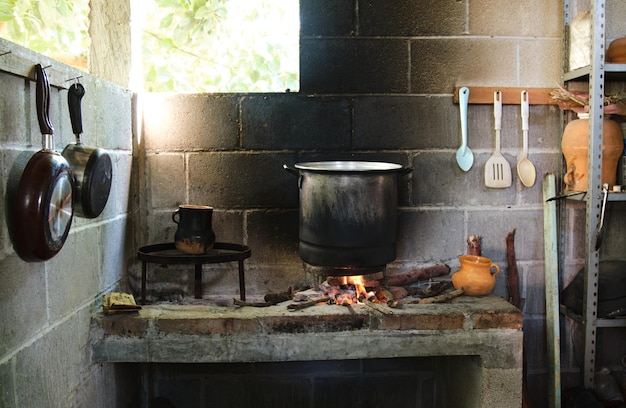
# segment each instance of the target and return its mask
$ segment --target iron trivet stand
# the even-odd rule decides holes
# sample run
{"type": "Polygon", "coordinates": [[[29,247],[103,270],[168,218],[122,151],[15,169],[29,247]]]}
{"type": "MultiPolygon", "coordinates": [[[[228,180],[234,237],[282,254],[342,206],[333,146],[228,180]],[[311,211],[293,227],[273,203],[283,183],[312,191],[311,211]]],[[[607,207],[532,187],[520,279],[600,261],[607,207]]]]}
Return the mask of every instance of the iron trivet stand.
{"type": "Polygon", "coordinates": [[[196,299],[201,299],[203,294],[202,283],[202,265],[238,261],[239,273],[240,300],[245,301],[245,290],[244,259],[251,257],[251,251],[248,246],[231,243],[216,242],[213,249],[209,253],[201,255],[191,255],[183,253],[177,250],[174,243],[168,243],[156,244],[142,247],[137,250],[138,255],[138,259],[142,261],[141,304],[145,304],[147,273],[147,263],[166,264],[191,264],[195,265],[195,277],[194,290],[196,299]]]}

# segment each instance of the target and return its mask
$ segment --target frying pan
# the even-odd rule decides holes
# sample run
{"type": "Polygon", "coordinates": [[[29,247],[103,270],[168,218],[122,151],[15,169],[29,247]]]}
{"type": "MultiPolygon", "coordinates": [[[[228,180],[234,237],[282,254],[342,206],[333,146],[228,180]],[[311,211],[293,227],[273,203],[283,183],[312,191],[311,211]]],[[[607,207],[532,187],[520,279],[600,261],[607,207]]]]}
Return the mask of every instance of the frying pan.
{"type": "Polygon", "coordinates": [[[68,106],[73,132],[76,137],[76,143],[67,145],[62,153],[71,167],[74,179],[75,210],[77,215],[86,218],[96,218],[101,214],[108,200],[112,179],[112,164],[109,154],[104,150],[96,147],[84,146],[81,140],[81,135],[83,131],[82,120],[81,102],[86,90],[81,83],[75,83],[68,89],[68,106]]]}
{"type": "Polygon", "coordinates": [[[64,157],[54,150],[53,128],[49,119],[50,90],[47,76],[41,65],[37,63],[35,67],[36,87],[36,107],[38,120],[42,135],[42,149],[33,155],[26,165],[16,188],[12,210],[12,237],[15,250],[22,259],[29,262],[48,260],[59,252],[68,236],[73,215],[72,175],[70,166],[64,157]]]}

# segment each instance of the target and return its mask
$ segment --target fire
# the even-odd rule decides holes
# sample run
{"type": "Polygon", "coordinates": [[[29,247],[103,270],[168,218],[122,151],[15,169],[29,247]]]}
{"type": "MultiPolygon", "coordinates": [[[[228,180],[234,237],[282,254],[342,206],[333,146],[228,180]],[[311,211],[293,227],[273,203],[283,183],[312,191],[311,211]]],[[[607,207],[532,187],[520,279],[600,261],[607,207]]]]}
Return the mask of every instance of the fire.
{"type": "Polygon", "coordinates": [[[378,282],[366,282],[364,276],[360,275],[358,276],[350,276],[332,277],[330,278],[320,286],[320,289],[328,295],[336,304],[343,305],[349,305],[361,303],[367,300],[376,300],[376,292],[367,290],[367,285],[372,285],[376,286],[378,282]]]}

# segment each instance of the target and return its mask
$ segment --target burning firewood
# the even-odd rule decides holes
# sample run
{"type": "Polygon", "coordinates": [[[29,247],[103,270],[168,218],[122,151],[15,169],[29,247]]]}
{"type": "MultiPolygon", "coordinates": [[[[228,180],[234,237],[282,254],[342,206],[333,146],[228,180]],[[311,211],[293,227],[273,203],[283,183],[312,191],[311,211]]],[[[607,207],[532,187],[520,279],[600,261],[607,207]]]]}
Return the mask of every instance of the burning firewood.
{"type": "Polygon", "coordinates": [[[396,300],[393,293],[389,290],[381,287],[376,292],[376,299],[377,299],[379,303],[383,303],[387,304],[387,306],[394,308],[398,306],[398,302],[396,300]]]}
{"type": "Polygon", "coordinates": [[[363,303],[367,306],[386,315],[392,315],[395,313],[391,310],[390,310],[381,304],[375,303],[366,299],[365,299],[363,303]]]}
{"type": "Polygon", "coordinates": [[[430,266],[388,276],[386,280],[387,286],[403,286],[423,280],[446,275],[450,273],[450,267],[444,263],[430,266]]]}

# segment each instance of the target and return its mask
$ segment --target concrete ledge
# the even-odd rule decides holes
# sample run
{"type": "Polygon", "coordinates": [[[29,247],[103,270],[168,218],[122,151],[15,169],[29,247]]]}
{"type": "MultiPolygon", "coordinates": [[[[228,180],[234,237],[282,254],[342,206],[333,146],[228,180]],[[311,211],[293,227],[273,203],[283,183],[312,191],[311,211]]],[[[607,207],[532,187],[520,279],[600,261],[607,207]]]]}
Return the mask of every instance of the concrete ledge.
{"type": "Polygon", "coordinates": [[[284,304],[264,308],[161,304],[145,306],[138,314],[105,316],[100,314],[92,318],[91,340],[94,359],[100,362],[176,362],[180,363],[315,360],[410,356],[480,355],[487,366],[507,368],[521,366],[522,332],[522,313],[499,296],[482,297],[461,297],[448,304],[404,305],[385,314],[363,305],[354,305],[350,308],[333,305],[320,305],[297,311],[289,311],[284,304]]]}

